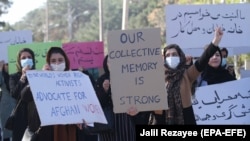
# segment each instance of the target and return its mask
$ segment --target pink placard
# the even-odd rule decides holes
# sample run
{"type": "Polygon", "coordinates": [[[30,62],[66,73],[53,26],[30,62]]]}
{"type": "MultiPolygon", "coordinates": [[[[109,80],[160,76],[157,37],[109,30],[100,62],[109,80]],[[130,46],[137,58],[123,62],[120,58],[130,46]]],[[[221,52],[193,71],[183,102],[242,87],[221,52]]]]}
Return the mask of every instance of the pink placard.
{"type": "Polygon", "coordinates": [[[64,50],[69,58],[70,62],[70,68],[73,69],[77,69],[80,67],[87,68],[85,69],[94,68],[98,68],[102,67],[104,56],[104,46],[103,42],[76,42],[72,43],[64,43],[62,46],[64,50]]]}

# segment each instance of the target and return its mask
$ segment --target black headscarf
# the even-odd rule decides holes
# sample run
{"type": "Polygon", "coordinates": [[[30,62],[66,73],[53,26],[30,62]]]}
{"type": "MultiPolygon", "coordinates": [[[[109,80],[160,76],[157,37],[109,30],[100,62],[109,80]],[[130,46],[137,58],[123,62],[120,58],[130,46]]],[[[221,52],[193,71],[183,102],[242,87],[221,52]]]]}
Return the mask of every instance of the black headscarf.
{"type": "Polygon", "coordinates": [[[102,106],[103,107],[111,107],[109,106],[113,107],[113,105],[111,97],[111,86],[108,91],[109,92],[105,92],[104,88],[103,87],[103,83],[106,79],[110,80],[110,73],[108,65],[108,55],[106,55],[103,61],[103,64],[104,74],[101,75],[97,80],[97,95],[102,106]]]}
{"type": "MultiPolygon", "coordinates": [[[[236,78],[231,75],[226,69],[221,66],[221,63],[218,68],[211,67],[210,65],[207,65],[205,69],[202,73],[201,75],[202,79],[203,80],[207,81],[208,85],[222,83],[224,82],[236,80],[236,78]]],[[[222,55],[220,50],[218,47],[217,51],[219,52],[221,59],[222,57],[222,55]]]]}
{"type": "Polygon", "coordinates": [[[104,76],[105,74],[106,78],[109,78],[110,76],[110,72],[108,66],[108,55],[106,55],[103,62],[104,76]]]}
{"type": "Polygon", "coordinates": [[[110,73],[108,65],[108,55],[106,55],[103,61],[103,64],[104,74],[103,74],[98,78],[97,82],[97,86],[101,88],[102,88],[102,83],[103,83],[105,79],[110,79],[110,73]]]}

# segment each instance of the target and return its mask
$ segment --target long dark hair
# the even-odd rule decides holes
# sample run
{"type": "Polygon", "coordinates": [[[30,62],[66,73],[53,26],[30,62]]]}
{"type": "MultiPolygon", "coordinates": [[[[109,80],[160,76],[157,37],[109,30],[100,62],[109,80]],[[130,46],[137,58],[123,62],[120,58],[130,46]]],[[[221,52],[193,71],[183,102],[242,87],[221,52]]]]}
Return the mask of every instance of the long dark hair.
{"type": "MultiPolygon", "coordinates": [[[[180,59],[180,63],[177,67],[177,69],[180,69],[184,67],[186,62],[185,54],[184,53],[179,46],[180,45],[175,44],[171,44],[167,46],[166,46],[163,51],[164,60],[164,62],[166,58],[166,54],[167,50],[172,49],[172,48],[176,49],[177,53],[178,52],[180,59]]],[[[165,63],[165,67],[169,69],[172,69],[166,64],[165,63]]]]}
{"type": "Polygon", "coordinates": [[[103,68],[106,75],[108,75],[109,78],[110,73],[108,65],[108,55],[106,55],[103,61],[103,68]]]}
{"type": "MultiPolygon", "coordinates": [[[[174,124],[184,124],[183,109],[181,97],[180,88],[181,81],[183,77],[184,72],[186,68],[185,65],[186,62],[185,55],[179,46],[180,45],[175,44],[171,44],[165,47],[163,52],[164,54],[164,61],[166,57],[166,52],[170,49],[175,48],[178,53],[180,58],[180,62],[176,69],[171,69],[165,62],[165,65],[163,65],[167,68],[165,71],[165,81],[168,82],[166,86],[168,97],[168,102],[169,108],[168,112],[164,112],[167,114],[171,114],[170,115],[172,118],[167,118],[168,121],[166,122],[174,122],[174,124]]],[[[169,115],[165,115],[168,116],[170,116],[169,115]]]]}
{"type": "Polygon", "coordinates": [[[70,68],[70,62],[66,54],[62,48],[60,47],[51,47],[48,51],[46,56],[46,60],[47,64],[51,65],[50,64],[50,59],[52,55],[52,54],[57,53],[61,54],[64,58],[65,59],[65,63],[66,67],[65,65],[65,70],[69,70],[70,68]]]}

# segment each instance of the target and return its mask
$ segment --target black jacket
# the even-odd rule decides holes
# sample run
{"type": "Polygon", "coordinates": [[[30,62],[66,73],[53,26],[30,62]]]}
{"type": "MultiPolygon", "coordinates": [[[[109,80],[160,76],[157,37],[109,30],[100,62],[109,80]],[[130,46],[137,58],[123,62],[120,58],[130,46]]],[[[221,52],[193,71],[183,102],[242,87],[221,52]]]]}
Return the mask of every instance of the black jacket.
{"type": "MultiPolygon", "coordinates": [[[[25,130],[27,126],[27,103],[23,101],[22,100],[17,110],[16,111],[16,117],[14,121],[14,122],[15,128],[14,126],[12,141],[21,141],[22,138],[25,130]]],[[[18,73],[11,74],[10,77],[9,81],[10,91],[11,96],[17,100],[18,102],[21,98],[21,92],[26,85],[28,84],[27,81],[24,83],[23,84],[20,80],[21,76],[21,72],[16,72],[18,73]]]]}

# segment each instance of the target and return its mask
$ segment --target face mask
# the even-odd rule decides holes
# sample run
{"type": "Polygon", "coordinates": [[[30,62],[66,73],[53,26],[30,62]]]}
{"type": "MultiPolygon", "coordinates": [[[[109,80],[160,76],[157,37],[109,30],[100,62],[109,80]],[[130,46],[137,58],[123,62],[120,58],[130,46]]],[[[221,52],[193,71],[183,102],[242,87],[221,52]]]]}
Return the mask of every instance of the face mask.
{"type": "Polygon", "coordinates": [[[33,65],[33,60],[28,58],[24,59],[21,60],[21,65],[23,68],[27,66],[29,66],[31,69],[33,65]]]}
{"type": "Polygon", "coordinates": [[[227,59],[226,58],[222,58],[222,61],[221,66],[225,66],[227,63],[227,59]]]}
{"type": "Polygon", "coordinates": [[[176,56],[172,57],[166,57],[166,60],[165,60],[167,64],[170,68],[174,69],[178,66],[180,62],[180,58],[178,57],[174,57],[176,56]]]}
{"type": "Polygon", "coordinates": [[[52,70],[55,71],[64,71],[66,67],[65,64],[66,63],[62,63],[60,64],[52,64],[50,65],[52,70]]]}

